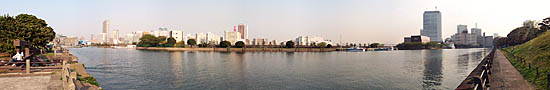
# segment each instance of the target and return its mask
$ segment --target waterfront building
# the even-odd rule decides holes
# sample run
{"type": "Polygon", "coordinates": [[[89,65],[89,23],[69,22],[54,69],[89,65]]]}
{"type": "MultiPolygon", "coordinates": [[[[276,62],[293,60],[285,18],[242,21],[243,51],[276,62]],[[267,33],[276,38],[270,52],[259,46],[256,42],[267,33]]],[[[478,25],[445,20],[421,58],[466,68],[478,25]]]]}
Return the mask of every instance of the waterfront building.
{"type": "Polygon", "coordinates": [[[101,38],[100,43],[100,44],[104,44],[109,43],[108,41],[108,37],[107,33],[100,33],[98,36],[101,38]]]}
{"type": "Polygon", "coordinates": [[[195,38],[195,39],[197,42],[197,44],[207,43],[208,42],[206,36],[206,34],[202,33],[196,33],[195,38]]]}
{"type": "Polygon", "coordinates": [[[216,45],[220,43],[218,42],[221,42],[221,40],[220,36],[214,34],[210,32],[207,32],[206,35],[206,39],[208,44],[212,44],[216,45]]]}
{"type": "Polygon", "coordinates": [[[120,39],[119,34],[119,30],[113,30],[112,33],[111,39],[112,37],[111,41],[112,40],[111,42],[114,44],[118,44],[119,42],[119,37],[120,39]]]}
{"type": "Polygon", "coordinates": [[[143,31],[136,31],[131,33],[134,35],[133,38],[132,42],[136,42],[136,43],[140,41],[139,39],[144,35],[145,35],[143,31]]]}
{"type": "Polygon", "coordinates": [[[467,25],[457,25],[457,33],[459,33],[466,32],[467,34],[468,30],[467,25]]]}
{"type": "Polygon", "coordinates": [[[423,15],[423,28],[421,31],[421,35],[430,37],[430,39],[431,41],[442,42],[442,35],[441,37],[442,31],[442,23],[441,12],[439,11],[425,11],[423,15]]]}
{"type": "Polygon", "coordinates": [[[254,38],[252,41],[252,45],[268,45],[269,43],[267,38],[254,38]]]}
{"type": "Polygon", "coordinates": [[[164,37],[169,37],[170,35],[170,31],[167,30],[169,29],[162,27],[160,28],[158,29],[160,30],[156,30],[152,32],[155,37],[166,36],[164,37]]]}
{"type": "Polygon", "coordinates": [[[270,43],[270,45],[278,45],[278,41],[276,40],[272,40],[270,43]]]}
{"type": "Polygon", "coordinates": [[[102,42],[107,43],[109,43],[110,39],[109,35],[110,31],[109,33],[110,27],[110,20],[104,20],[103,22],[102,33],[104,33],[106,37],[102,37],[103,42],[102,40],[102,42]]]}
{"type": "Polygon", "coordinates": [[[471,28],[471,33],[475,34],[476,35],[481,36],[482,34],[482,30],[479,28],[471,28]]]}
{"type": "Polygon", "coordinates": [[[177,42],[183,41],[184,39],[184,32],[183,31],[175,30],[171,30],[170,33],[170,37],[174,38],[176,41],[177,42]]]}
{"type": "MultiPolygon", "coordinates": [[[[248,41],[248,26],[245,24],[239,24],[239,26],[238,24],[236,28],[237,30],[238,33],[239,31],[241,39],[247,41],[248,41]]],[[[248,44],[248,42],[244,42],[247,44],[248,44]]]]}
{"type": "Polygon", "coordinates": [[[419,42],[426,43],[431,41],[429,37],[420,35],[413,35],[409,37],[404,37],[404,42],[419,42]]]}
{"type": "Polygon", "coordinates": [[[325,41],[323,38],[324,37],[310,36],[300,36],[296,38],[296,45],[315,45],[317,43],[325,41]]]}
{"type": "Polygon", "coordinates": [[[226,31],[223,33],[225,34],[224,37],[225,41],[228,41],[233,44],[237,42],[238,41],[243,41],[240,36],[242,35],[238,32],[234,32],[226,31]]]}

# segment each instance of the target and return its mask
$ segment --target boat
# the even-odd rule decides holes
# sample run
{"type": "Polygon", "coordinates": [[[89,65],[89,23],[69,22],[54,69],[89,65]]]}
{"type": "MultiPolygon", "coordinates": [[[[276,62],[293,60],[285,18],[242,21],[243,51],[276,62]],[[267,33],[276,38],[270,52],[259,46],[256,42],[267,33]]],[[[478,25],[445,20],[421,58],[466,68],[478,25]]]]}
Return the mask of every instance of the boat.
{"type": "Polygon", "coordinates": [[[351,52],[365,52],[365,49],[363,48],[357,47],[353,47],[351,48],[347,48],[346,51],[351,52]]]}

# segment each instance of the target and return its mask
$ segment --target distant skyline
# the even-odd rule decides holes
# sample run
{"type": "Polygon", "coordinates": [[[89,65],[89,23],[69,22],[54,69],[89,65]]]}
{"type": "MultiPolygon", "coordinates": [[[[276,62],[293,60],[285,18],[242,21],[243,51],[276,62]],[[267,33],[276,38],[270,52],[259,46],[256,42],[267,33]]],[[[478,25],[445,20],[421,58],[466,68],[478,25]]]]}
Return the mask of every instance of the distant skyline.
{"type": "Polygon", "coordinates": [[[366,42],[370,43],[377,42],[388,44],[395,44],[403,41],[403,36],[419,35],[422,28],[422,15],[424,11],[437,10],[441,11],[442,21],[442,35],[443,39],[448,37],[457,32],[457,25],[461,24],[468,25],[468,29],[474,28],[475,24],[489,35],[497,34],[504,36],[513,29],[520,26],[524,20],[540,20],[546,17],[550,17],[550,12],[546,12],[546,5],[550,0],[96,0],[84,1],[62,0],[9,0],[0,6],[0,13],[13,16],[24,13],[31,14],[43,19],[59,34],[79,37],[84,36],[89,40],[91,34],[97,35],[102,32],[102,24],[104,20],[110,20],[110,30],[118,29],[122,35],[134,31],[145,31],[156,30],[160,27],[165,27],[174,30],[184,30],[184,34],[192,34],[200,32],[211,32],[222,36],[224,31],[232,31],[234,25],[247,24],[249,38],[267,38],[271,40],[275,39],[281,41],[295,38],[300,35],[308,35],[321,36],[339,43],[341,33],[343,42],[366,42]]]}

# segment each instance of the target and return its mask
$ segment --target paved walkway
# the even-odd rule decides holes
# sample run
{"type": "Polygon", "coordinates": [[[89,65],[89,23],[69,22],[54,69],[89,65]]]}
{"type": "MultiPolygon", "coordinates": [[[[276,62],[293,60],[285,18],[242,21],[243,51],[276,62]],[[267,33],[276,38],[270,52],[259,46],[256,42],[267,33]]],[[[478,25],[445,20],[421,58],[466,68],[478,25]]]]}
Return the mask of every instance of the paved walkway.
{"type": "Polygon", "coordinates": [[[501,51],[497,49],[496,53],[495,51],[495,56],[493,60],[493,64],[491,77],[489,86],[490,85],[491,85],[490,89],[495,90],[533,90],[537,89],[528,82],[529,81],[524,80],[522,76],[513,65],[509,62],[501,51]]]}
{"type": "Polygon", "coordinates": [[[62,88],[62,81],[57,78],[52,78],[52,76],[48,75],[44,76],[31,76],[11,77],[0,77],[0,90],[61,90],[62,88]]]}

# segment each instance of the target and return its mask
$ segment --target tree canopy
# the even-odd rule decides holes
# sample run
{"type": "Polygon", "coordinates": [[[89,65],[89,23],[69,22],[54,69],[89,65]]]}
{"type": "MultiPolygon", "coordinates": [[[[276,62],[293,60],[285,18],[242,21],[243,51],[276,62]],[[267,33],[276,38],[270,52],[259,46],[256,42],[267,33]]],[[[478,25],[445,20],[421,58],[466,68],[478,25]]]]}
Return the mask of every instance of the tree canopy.
{"type": "Polygon", "coordinates": [[[318,47],[325,48],[327,45],[327,43],[325,42],[321,42],[317,44],[318,47]]]}
{"type": "Polygon", "coordinates": [[[187,42],[187,44],[191,46],[196,45],[196,40],[194,39],[188,39],[187,42]]]}
{"type": "Polygon", "coordinates": [[[175,38],[171,37],[167,39],[167,44],[174,45],[176,42],[175,38]]]}
{"type": "Polygon", "coordinates": [[[235,47],[240,48],[245,47],[245,43],[243,41],[239,41],[235,43],[235,47]]]}
{"type": "Polygon", "coordinates": [[[24,40],[30,42],[31,48],[46,48],[45,45],[52,41],[55,37],[56,34],[51,27],[47,24],[45,20],[35,17],[37,16],[26,14],[20,14],[14,17],[8,15],[0,16],[0,37],[0,49],[1,47],[0,52],[5,52],[14,53],[14,51],[15,47],[11,44],[13,44],[13,40],[19,39],[20,40],[24,40]]]}
{"type": "Polygon", "coordinates": [[[288,41],[285,43],[285,47],[288,48],[294,48],[294,44],[295,45],[293,41],[288,41]]]}
{"type": "Polygon", "coordinates": [[[219,45],[219,46],[223,48],[230,47],[231,45],[232,44],[228,41],[221,41],[219,45]]]}
{"type": "Polygon", "coordinates": [[[143,35],[140,39],[140,43],[139,41],[138,46],[149,47],[154,47],[158,45],[160,41],[158,38],[152,35],[148,34],[145,34],[147,35],[143,35]]]}

